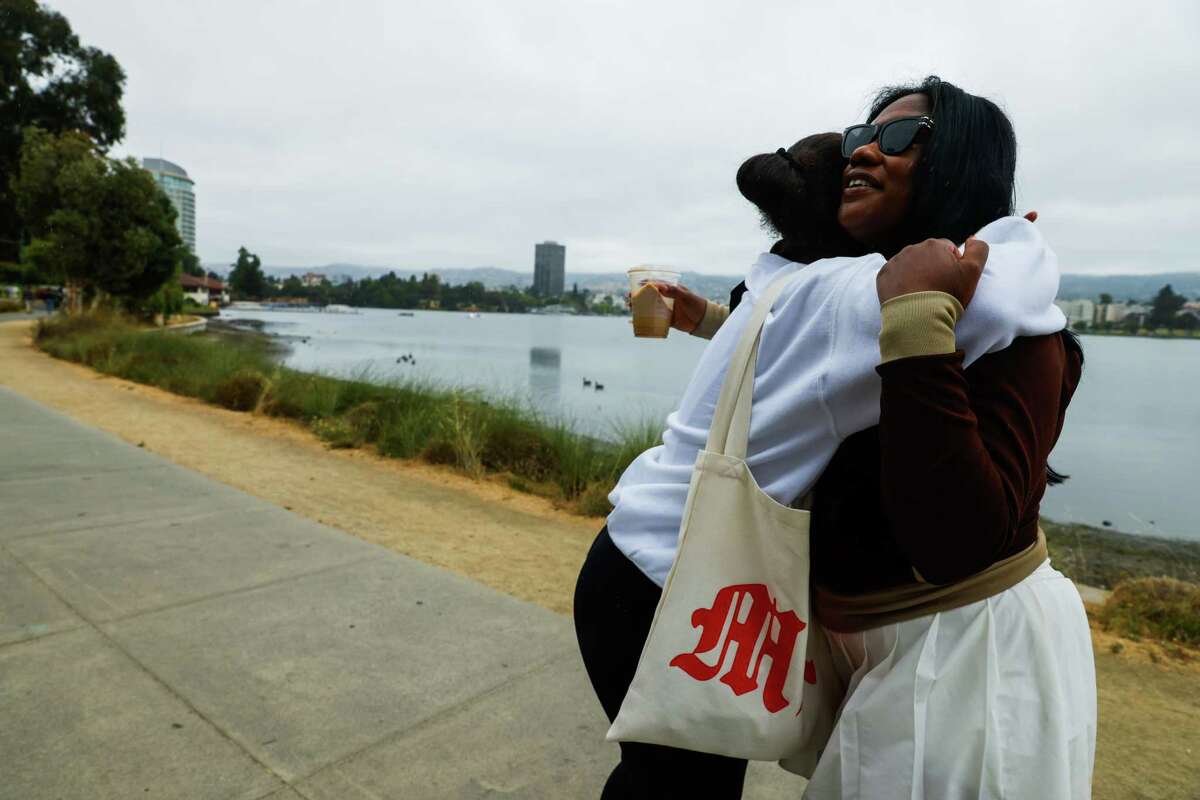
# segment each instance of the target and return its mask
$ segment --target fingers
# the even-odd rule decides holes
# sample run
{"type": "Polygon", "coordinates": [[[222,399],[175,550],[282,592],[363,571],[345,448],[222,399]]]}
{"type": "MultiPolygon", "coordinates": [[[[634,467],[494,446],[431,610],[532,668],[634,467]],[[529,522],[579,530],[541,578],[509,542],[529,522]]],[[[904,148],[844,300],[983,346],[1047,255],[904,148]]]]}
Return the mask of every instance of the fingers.
{"type": "Polygon", "coordinates": [[[956,258],[959,255],[957,246],[949,239],[940,238],[927,240],[927,244],[929,244],[940,249],[943,249],[954,254],[956,258]]]}
{"type": "Polygon", "coordinates": [[[966,241],[960,263],[965,266],[969,266],[981,273],[988,258],[989,250],[989,245],[983,240],[972,237],[966,241]]]}
{"type": "Polygon", "coordinates": [[[1036,210],[1027,212],[1024,216],[1025,219],[1030,222],[1035,222],[1038,218],[1038,213],[1036,210]]]}
{"type": "Polygon", "coordinates": [[[681,285],[670,284],[657,282],[651,282],[659,294],[665,297],[678,298],[691,293],[686,288],[681,285]]]}

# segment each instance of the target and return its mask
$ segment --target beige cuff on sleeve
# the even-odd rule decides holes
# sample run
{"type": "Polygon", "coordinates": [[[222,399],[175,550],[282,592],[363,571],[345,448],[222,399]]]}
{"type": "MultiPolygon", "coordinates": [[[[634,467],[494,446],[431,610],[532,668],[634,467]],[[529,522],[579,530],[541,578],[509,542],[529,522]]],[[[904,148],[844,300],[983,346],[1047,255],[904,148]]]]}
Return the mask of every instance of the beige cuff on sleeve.
{"type": "Polygon", "coordinates": [[[964,312],[961,304],[951,294],[935,291],[927,291],[902,295],[887,301],[881,306],[882,324],[879,340],[881,363],[914,356],[948,354],[956,351],[955,324],[964,312]]]}
{"type": "Polygon", "coordinates": [[[691,335],[707,339],[711,339],[731,313],[729,307],[707,299],[706,311],[700,322],[695,329],[691,331],[691,335]]]}

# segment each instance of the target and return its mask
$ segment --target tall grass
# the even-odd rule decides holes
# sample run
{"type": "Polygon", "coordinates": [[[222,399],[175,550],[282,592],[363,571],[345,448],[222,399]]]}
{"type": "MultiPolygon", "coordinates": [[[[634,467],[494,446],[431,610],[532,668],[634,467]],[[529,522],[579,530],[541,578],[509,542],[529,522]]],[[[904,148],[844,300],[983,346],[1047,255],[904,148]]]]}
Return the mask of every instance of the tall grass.
{"type": "Polygon", "coordinates": [[[1099,620],[1105,629],[1131,638],[1150,637],[1192,646],[1200,646],[1200,585],[1167,577],[1144,577],[1120,581],[1099,612],[1099,620]]]}
{"type": "Polygon", "coordinates": [[[100,371],[236,410],[294,419],[304,423],[332,447],[372,447],[385,456],[452,465],[475,477],[504,474],[512,487],[556,498],[581,514],[602,515],[612,509],[606,498],[617,478],[637,455],[659,441],[659,425],[646,420],[613,425],[611,441],[581,435],[570,422],[549,419],[515,397],[501,397],[409,379],[385,381],[366,372],[349,379],[296,371],[275,365],[267,349],[253,340],[240,341],[144,332],[120,317],[102,315],[58,317],[40,322],[34,336],[39,347],[57,357],[85,364],[100,371]]]}

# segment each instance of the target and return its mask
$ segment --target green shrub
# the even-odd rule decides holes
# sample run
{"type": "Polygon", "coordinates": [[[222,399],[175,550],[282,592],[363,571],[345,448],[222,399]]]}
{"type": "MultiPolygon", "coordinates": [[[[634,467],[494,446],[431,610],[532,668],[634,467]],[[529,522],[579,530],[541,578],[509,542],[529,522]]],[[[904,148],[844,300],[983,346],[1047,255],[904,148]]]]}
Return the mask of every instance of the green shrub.
{"type": "Polygon", "coordinates": [[[384,406],[379,400],[368,400],[348,410],[344,415],[344,419],[348,427],[354,434],[359,444],[378,441],[383,424],[384,406]]]}
{"type": "Polygon", "coordinates": [[[446,465],[457,465],[459,457],[452,444],[448,441],[441,439],[435,439],[428,442],[420,452],[421,458],[431,464],[446,465]]]}
{"type": "Polygon", "coordinates": [[[311,424],[311,429],[333,449],[358,448],[362,443],[361,439],[345,418],[325,418],[314,420],[311,424]]]}
{"type": "Polygon", "coordinates": [[[0,300],[0,313],[20,312],[24,310],[24,305],[22,302],[9,300],[5,299],[6,300],[0,300]]]}
{"type": "Polygon", "coordinates": [[[35,330],[34,339],[38,344],[54,342],[64,343],[69,339],[83,335],[117,335],[136,330],[135,326],[125,318],[105,312],[90,314],[57,315],[39,320],[35,330]]]}
{"type": "Polygon", "coordinates": [[[253,411],[258,405],[269,384],[269,380],[255,369],[241,369],[229,375],[217,384],[213,391],[213,398],[216,403],[226,408],[237,411],[253,411]]]}
{"type": "Polygon", "coordinates": [[[645,451],[662,443],[662,421],[655,419],[640,419],[614,423],[612,430],[613,438],[617,444],[612,456],[608,471],[604,477],[613,485],[632,461],[645,451]]]}
{"type": "Polygon", "coordinates": [[[1200,645],[1200,585],[1167,577],[1127,579],[1118,583],[1100,611],[1098,618],[1105,629],[1123,636],[1134,638],[1149,637],[1194,646],[1200,645]]]}
{"type": "Polygon", "coordinates": [[[607,497],[613,487],[609,482],[595,482],[588,485],[576,500],[575,505],[578,513],[589,516],[606,516],[612,511],[613,507],[609,502],[607,497]]]}
{"type": "Polygon", "coordinates": [[[481,412],[479,404],[458,393],[453,393],[449,399],[441,427],[441,439],[449,445],[455,456],[455,464],[474,477],[481,477],[484,472],[482,454],[485,448],[488,423],[487,415],[481,412]]]}
{"type": "Polygon", "coordinates": [[[340,391],[338,380],[323,375],[302,373],[284,369],[280,371],[273,381],[262,407],[264,412],[271,415],[302,420],[310,420],[331,416],[336,412],[340,391]]]}
{"type": "Polygon", "coordinates": [[[516,408],[504,406],[492,406],[486,438],[480,457],[484,466],[490,471],[515,473],[535,481],[544,481],[557,470],[557,455],[547,440],[545,427],[516,408]]]}

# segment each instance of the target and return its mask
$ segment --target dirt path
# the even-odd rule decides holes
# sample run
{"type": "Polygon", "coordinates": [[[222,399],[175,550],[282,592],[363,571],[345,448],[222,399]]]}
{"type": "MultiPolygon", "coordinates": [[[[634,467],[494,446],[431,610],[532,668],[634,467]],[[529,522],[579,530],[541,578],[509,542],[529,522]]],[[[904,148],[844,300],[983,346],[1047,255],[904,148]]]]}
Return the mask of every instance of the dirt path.
{"type": "MultiPolygon", "coordinates": [[[[29,322],[0,323],[0,383],[30,398],[229,485],[417,559],[451,569],[507,593],[562,613],[569,612],[575,576],[602,519],[583,519],[555,509],[549,502],[493,483],[478,483],[443,468],[379,457],[364,451],[330,450],[302,427],[285,421],[223,410],[153,388],[113,378],[47,356],[29,346],[29,322]]],[[[1182,661],[1153,643],[1133,643],[1096,631],[1093,636],[1096,652],[1100,718],[1094,797],[1100,800],[1200,797],[1200,660],[1182,661]]]]}
{"type": "Polygon", "coordinates": [[[366,451],[329,449],[303,427],[288,421],[229,411],[150,387],[102,375],[82,366],[56,360],[34,349],[29,342],[30,322],[0,323],[0,385],[226,484],[414,558],[461,573],[494,588],[562,613],[569,612],[574,581],[587,549],[603,522],[558,511],[547,501],[494,483],[478,483],[451,471],[419,463],[382,458],[366,451]]]}

